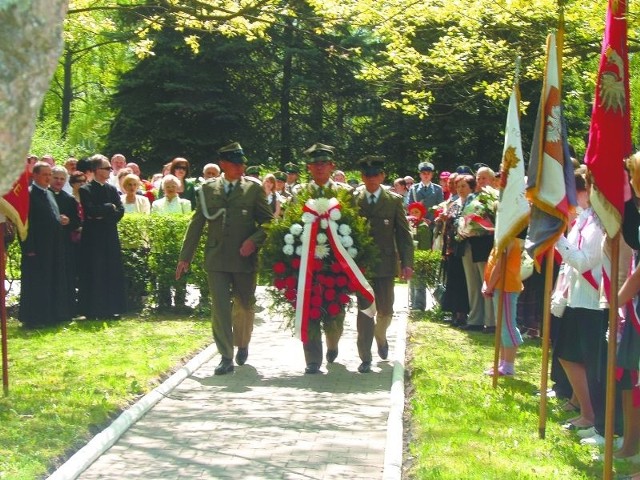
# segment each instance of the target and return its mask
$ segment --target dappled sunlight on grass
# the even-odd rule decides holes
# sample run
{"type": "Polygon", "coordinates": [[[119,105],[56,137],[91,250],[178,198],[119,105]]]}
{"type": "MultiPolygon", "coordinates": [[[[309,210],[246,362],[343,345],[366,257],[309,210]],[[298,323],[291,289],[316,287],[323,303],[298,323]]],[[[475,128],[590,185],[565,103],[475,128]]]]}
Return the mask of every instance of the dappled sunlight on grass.
{"type": "Polygon", "coordinates": [[[493,335],[463,332],[443,322],[440,312],[436,311],[414,318],[409,328],[407,368],[410,374],[409,453],[412,460],[408,478],[417,480],[426,479],[593,479],[602,477],[602,464],[593,462],[592,455],[597,452],[590,447],[579,445],[577,437],[561,428],[569,414],[558,411],[559,399],[549,398],[545,440],[538,439],[539,397],[534,394],[538,388],[541,356],[539,342],[528,341],[519,350],[516,366],[517,374],[515,378],[500,378],[497,390],[492,388],[492,379],[482,373],[493,363],[493,335]]]}
{"type": "Polygon", "coordinates": [[[137,397],[150,391],[156,386],[160,377],[181,364],[184,356],[189,356],[211,342],[209,321],[185,321],[177,319],[155,322],[124,319],[110,322],[94,321],[71,322],[62,326],[36,330],[23,330],[15,321],[10,321],[8,334],[10,395],[0,399],[0,479],[29,479],[41,477],[52,465],[53,460],[79,448],[137,397]]]}

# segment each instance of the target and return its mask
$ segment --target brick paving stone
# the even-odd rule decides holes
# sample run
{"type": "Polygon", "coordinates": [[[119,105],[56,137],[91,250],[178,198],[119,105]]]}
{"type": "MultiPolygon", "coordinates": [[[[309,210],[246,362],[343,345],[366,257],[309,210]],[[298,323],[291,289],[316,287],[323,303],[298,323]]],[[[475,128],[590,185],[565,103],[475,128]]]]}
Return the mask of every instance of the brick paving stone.
{"type": "MultiPolygon", "coordinates": [[[[216,377],[212,371],[220,360],[217,355],[180,384],[125,433],[117,443],[90,466],[79,478],[84,480],[103,479],[255,479],[318,480],[341,479],[382,479],[387,419],[390,405],[389,396],[393,366],[392,360],[380,361],[373,343],[373,373],[361,375],[356,371],[360,361],[357,355],[354,308],[347,315],[344,334],[339,345],[339,356],[334,364],[323,364],[321,375],[304,375],[304,359],[301,343],[282,327],[282,318],[265,309],[258,315],[246,365],[236,367],[234,374],[216,377]]],[[[396,313],[389,329],[390,360],[393,356],[396,337],[397,317],[407,313],[407,290],[405,285],[396,287],[396,313]]],[[[259,293],[259,303],[264,304],[264,293],[259,293]]]]}

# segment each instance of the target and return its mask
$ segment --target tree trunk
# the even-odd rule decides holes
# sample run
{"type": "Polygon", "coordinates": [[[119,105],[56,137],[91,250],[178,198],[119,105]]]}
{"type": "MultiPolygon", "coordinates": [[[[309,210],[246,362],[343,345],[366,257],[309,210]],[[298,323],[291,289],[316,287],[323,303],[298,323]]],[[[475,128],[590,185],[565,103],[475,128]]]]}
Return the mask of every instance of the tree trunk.
{"type": "Polygon", "coordinates": [[[0,2],[0,84],[0,194],[5,195],[24,169],[26,158],[35,126],[36,117],[56,67],[62,46],[62,28],[68,5],[67,0],[5,0],[0,2]]]}
{"type": "Polygon", "coordinates": [[[292,53],[293,41],[293,25],[292,19],[288,18],[285,28],[285,51],[283,60],[282,75],[283,75],[280,100],[280,106],[281,126],[280,139],[281,143],[279,163],[282,167],[293,160],[292,152],[291,123],[291,87],[293,71],[293,57],[292,53]]]}
{"type": "Polygon", "coordinates": [[[70,49],[65,48],[64,55],[63,76],[63,86],[61,112],[61,138],[66,138],[70,122],[71,112],[71,108],[73,97],[72,70],[73,62],[73,54],[70,49]]]}

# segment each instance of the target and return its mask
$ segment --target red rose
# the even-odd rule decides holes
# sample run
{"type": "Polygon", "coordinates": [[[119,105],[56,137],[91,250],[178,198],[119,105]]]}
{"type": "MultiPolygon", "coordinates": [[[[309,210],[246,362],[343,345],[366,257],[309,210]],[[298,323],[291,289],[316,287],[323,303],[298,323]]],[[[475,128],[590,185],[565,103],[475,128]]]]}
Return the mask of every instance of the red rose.
{"type": "Polygon", "coordinates": [[[348,283],[348,278],[344,275],[340,275],[336,277],[335,278],[335,282],[336,286],[341,288],[346,286],[348,283]]]}
{"type": "Polygon", "coordinates": [[[350,301],[350,296],[344,293],[340,293],[338,296],[338,300],[340,304],[345,305],[349,303],[350,301]]]}
{"type": "Polygon", "coordinates": [[[317,271],[322,269],[323,265],[323,261],[319,259],[315,259],[314,257],[313,264],[313,269],[317,271]]]}
{"type": "Polygon", "coordinates": [[[286,288],[286,283],[285,279],[281,278],[278,278],[274,280],[274,285],[278,290],[282,290],[286,288]]]}
{"type": "Polygon", "coordinates": [[[336,303],[330,303],[327,308],[327,311],[330,316],[334,316],[338,315],[341,311],[342,310],[340,306],[336,303]]]}
{"type": "Polygon", "coordinates": [[[309,315],[311,320],[318,320],[321,316],[322,311],[318,308],[311,308],[309,311],[309,315]]]}
{"type": "Polygon", "coordinates": [[[275,274],[276,273],[277,275],[281,275],[285,273],[286,271],[286,265],[282,262],[278,262],[274,264],[272,268],[275,274]]]}
{"type": "Polygon", "coordinates": [[[337,262],[335,262],[331,264],[330,268],[333,273],[338,273],[342,272],[342,266],[337,262]]]}
{"type": "Polygon", "coordinates": [[[297,269],[301,266],[300,265],[301,262],[299,257],[296,257],[292,259],[290,263],[292,268],[297,269]]]}
{"type": "Polygon", "coordinates": [[[310,300],[310,303],[312,307],[321,307],[323,303],[323,300],[321,296],[312,296],[310,300]]]}
{"type": "Polygon", "coordinates": [[[297,278],[293,276],[288,276],[290,277],[286,277],[285,282],[286,287],[290,289],[294,289],[297,285],[297,278]]]}
{"type": "Polygon", "coordinates": [[[326,276],[325,275],[324,280],[322,283],[325,287],[329,288],[333,288],[335,285],[335,281],[334,277],[330,276],[326,276]]]}
{"type": "Polygon", "coordinates": [[[287,289],[284,294],[286,299],[290,301],[294,301],[296,299],[297,293],[295,289],[287,289]]]}
{"type": "Polygon", "coordinates": [[[336,291],[333,289],[326,289],[324,293],[324,298],[329,301],[333,301],[336,297],[336,291]]]}
{"type": "Polygon", "coordinates": [[[323,290],[323,289],[322,285],[318,284],[314,284],[311,289],[312,295],[321,296],[322,296],[323,290]]]}

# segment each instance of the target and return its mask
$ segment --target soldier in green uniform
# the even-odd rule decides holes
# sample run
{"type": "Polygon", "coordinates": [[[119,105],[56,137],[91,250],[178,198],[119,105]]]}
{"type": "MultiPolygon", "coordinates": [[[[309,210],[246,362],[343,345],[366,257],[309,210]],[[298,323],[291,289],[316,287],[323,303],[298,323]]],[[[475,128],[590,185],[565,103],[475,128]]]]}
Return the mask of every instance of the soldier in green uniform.
{"type": "Polygon", "coordinates": [[[384,166],[384,156],[367,156],[358,161],[365,188],[356,193],[355,201],[361,215],[369,220],[373,239],[380,252],[380,263],[371,276],[370,282],[375,294],[377,314],[375,320],[360,311],[367,306],[359,296],[358,301],[357,329],[358,333],[357,347],[362,362],[358,369],[360,373],[370,373],[372,360],[371,347],[375,336],[379,356],[383,359],[387,359],[389,346],[386,335],[386,331],[392,320],[394,299],[394,280],[400,263],[400,279],[409,280],[413,274],[413,266],[414,248],[412,236],[403,205],[403,197],[386,189],[381,186],[385,179],[384,166]]]}
{"type": "Polygon", "coordinates": [[[290,193],[292,193],[294,187],[299,185],[299,176],[300,170],[297,164],[291,163],[286,163],[283,170],[286,175],[286,179],[285,190],[290,193]]]}
{"type": "Polygon", "coordinates": [[[274,218],[267,202],[263,188],[256,183],[243,177],[246,159],[239,143],[235,142],[219,149],[219,164],[224,174],[202,185],[198,193],[196,209],[186,232],[176,271],[176,279],[187,272],[206,224],[205,264],[212,304],[212,328],[214,340],[222,358],[215,370],[216,376],[234,371],[233,355],[235,344],[238,348],[235,360],[240,366],[247,360],[249,343],[253,327],[255,312],[255,294],[257,271],[257,250],[267,237],[263,226],[274,218]]]}
{"type": "MultiPolygon", "coordinates": [[[[307,166],[311,179],[310,183],[296,185],[293,189],[293,197],[292,201],[296,202],[296,196],[305,190],[310,191],[313,198],[331,198],[337,189],[350,189],[349,185],[336,183],[330,178],[335,167],[334,160],[334,147],[320,143],[316,143],[305,151],[307,166]]],[[[312,322],[309,332],[309,340],[303,344],[306,364],[305,373],[312,374],[319,373],[323,354],[322,337],[319,324],[312,322]]],[[[333,363],[338,356],[338,344],[343,331],[345,312],[341,311],[331,323],[324,328],[327,346],[326,359],[328,363],[333,363]]]]}

